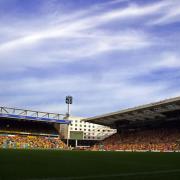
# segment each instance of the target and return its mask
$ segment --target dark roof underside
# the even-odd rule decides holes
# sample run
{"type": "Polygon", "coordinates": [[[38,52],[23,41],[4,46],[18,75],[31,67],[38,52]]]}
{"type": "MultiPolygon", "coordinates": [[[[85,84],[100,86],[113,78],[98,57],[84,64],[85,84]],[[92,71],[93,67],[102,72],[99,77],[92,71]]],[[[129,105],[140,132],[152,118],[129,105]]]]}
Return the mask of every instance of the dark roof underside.
{"type": "Polygon", "coordinates": [[[139,124],[157,121],[169,121],[178,120],[180,117],[180,97],[177,97],[173,98],[154,103],[149,104],[123,110],[102,115],[89,118],[85,119],[84,120],[89,122],[107,126],[110,126],[116,128],[122,126],[122,127],[128,124],[139,124]]]}

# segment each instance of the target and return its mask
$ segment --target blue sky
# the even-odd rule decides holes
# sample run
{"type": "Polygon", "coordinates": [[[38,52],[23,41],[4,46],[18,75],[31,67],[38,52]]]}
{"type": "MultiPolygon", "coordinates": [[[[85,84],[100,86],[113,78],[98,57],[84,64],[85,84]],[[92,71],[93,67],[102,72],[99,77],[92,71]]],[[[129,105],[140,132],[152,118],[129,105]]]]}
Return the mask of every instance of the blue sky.
{"type": "Polygon", "coordinates": [[[88,117],[156,101],[162,100],[180,95],[180,51],[180,0],[155,0],[151,1],[141,0],[31,0],[0,0],[0,65],[1,69],[0,74],[0,98],[1,106],[5,106],[64,113],[66,112],[66,106],[64,102],[65,95],[71,95],[75,98],[72,108],[72,115],[88,117]]]}

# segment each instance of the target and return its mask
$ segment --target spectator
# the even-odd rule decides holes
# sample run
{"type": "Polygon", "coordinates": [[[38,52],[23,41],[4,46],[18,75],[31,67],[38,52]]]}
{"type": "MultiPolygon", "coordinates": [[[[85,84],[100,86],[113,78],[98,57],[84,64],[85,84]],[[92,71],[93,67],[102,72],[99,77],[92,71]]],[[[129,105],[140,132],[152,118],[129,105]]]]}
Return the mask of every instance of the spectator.
{"type": "Polygon", "coordinates": [[[0,147],[3,148],[46,148],[50,149],[52,148],[61,149],[66,148],[66,145],[58,138],[47,137],[41,136],[34,136],[16,135],[3,135],[1,136],[0,137],[0,147]]]}
{"type": "Polygon", "coordinates": [[[112,150],[133,151],[179,151],[180,149],[179,141],[180,139],[180,131],[176,128],[170,128],[172,129],[166,128],[159,128],[161,129],[156,129],[136,131],[130,132],[132,131],[127,131],[123,133],[119,134],[118,133],[106,139],[100,143],[92,147],[93,150],[101,150],[99,149],[108,150],[112,150]]]}

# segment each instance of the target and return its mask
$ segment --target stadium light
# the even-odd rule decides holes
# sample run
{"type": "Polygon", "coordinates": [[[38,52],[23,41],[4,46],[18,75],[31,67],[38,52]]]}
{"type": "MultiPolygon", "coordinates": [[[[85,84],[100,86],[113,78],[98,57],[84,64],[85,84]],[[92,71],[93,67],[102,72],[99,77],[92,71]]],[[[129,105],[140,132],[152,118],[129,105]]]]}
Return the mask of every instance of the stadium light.
{"type": "Polygon", "coordinates": [[[66,97],[65,101],[68,106],[68,110],[67,115],[69,118],[70,114],[70,104],[72,104],[73,97],[71,96],[66,96],[66,97]]]}

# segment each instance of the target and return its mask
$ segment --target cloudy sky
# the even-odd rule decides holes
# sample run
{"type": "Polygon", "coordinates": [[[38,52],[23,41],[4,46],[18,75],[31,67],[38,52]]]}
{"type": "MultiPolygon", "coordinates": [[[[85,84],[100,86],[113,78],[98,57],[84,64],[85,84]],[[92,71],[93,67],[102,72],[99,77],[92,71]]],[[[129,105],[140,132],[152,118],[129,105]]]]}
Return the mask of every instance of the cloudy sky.
{"type": "Polygon", "coordinates": [[[72,109],[72,115],[88,117],[101,114],[165,99],[180,95],[180,0],[154,0],[149,1],[145,0],[0,0],[0,106],[14,107],[53,112],[66,113],[66,106],[64,102],[65,95],[72,95],[74,98],[72,109]]]}

